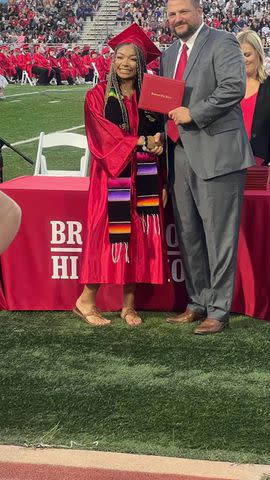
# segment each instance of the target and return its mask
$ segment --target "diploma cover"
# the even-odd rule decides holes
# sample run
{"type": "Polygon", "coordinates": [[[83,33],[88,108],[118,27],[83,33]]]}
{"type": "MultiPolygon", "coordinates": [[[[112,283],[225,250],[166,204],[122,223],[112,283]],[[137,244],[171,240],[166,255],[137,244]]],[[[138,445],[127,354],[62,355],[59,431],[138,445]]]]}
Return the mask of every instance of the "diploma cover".
{"type": "Polygon", "coordinates": [[[145,73],[143,79],[143,80],[138,107],[142,109],[166,114],[170,111],[181,106],[184,92],[185,82],[181,80],[172,79],[167,77],[159,76],[145,73]]]}

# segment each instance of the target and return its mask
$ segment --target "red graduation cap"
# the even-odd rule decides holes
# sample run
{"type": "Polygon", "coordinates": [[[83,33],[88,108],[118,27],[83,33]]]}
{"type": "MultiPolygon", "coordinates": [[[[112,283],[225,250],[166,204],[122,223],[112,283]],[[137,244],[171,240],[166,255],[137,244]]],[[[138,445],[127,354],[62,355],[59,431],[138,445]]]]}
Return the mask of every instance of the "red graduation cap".
{"type": "Polygon", "coordinates": [[[134,44],[142,49],[146,58],[146,63],[149,63],[161,55],[160,51],[141,28],[135,23],[134,23],[114,37],[110,41],[109,39],[108,45],[114,50],[118,45],[126,43],[130,43],[134,44]]]}

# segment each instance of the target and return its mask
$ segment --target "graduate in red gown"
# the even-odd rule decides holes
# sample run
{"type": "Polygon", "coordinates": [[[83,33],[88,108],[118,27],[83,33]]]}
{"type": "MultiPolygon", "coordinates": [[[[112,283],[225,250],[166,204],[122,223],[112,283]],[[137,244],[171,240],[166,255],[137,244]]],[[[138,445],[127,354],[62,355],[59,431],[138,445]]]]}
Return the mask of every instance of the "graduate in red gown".
{"type": "Polygon", "coordinates": [[[58,60],[61,71],[61,79],[63,80],[67,80],[69,85],[73,85],[75,81],[76,77],[76,70],[73,66],[69,57],[65,55],[65,49],[61,49],[58,55],[58,60]]]}
{"type": "Polygon", "coordinates": [[[15,74],[16,76],[16,70],[14,66],[10,57],[10,54],[9,47],[4,45],[1,47],[0,58],[0,64],[1,68],[5,73],[5,74],[10,80],[15,74]]]}
{"type": "Polygon", "coordinates": [[[45,51],[44,47],[41,45],[36,46],[36,51],[33,55],[33,60],[32,73],[36,75],[37,75],[38,79],[37,85],[49,85],[49,83],[53,75],[51,76],[52,69],[51,68],[49,60],[47,59],[45,55],[44,56],[45,51]]]}
{"type": "Polygon", "coordinates": [[[76,70],[76,77],[86,78],[85,77],[86,73],[87,75],[87,70],[84,65],[83,60],[83,59],[81,56],[81,48],[77,46],[73,48],[74,53],[71,56],[71,61],[73,66],[76,70]]]}
{"type": "Polygon", "coordinates": [[[92,325],[102,326],[110,323],[97,309],[95,304],[96,296],[100,284],[123,284],[123,305],[121,316],[131,326],[141,325],[142,320],[134,308],[135,284],[140,283],[162,284],[167,281],[167,264],[163,224],[163,206],[166,201],[165,180],[166,176],[163,155],[163,125],[162,116],[149,111],[139,110],[137,105],[143,76],[147,63],[161,53],[136,23],[110,41],[110,46],[115,50],[107,83],[103,81],[87,93],[85,104],[85,120],[86,132],[91,153],[91,163],[87,229],[79,282],[85,285],[82,295],[77,300],[74,312],[92,325]]]}
{"type": "Polygon", "coordinates": [[[61,70],[60,66],[59,61],[56,54],[56,50],[52,48],[49,48],[46,53],[47,53],[47,59],[49,63],[50,68],[52,73],[51,76],[56,78],[57,85],[63,85],[61,81],[61,70]]]}
{"type": "Polygon", "coordinates": [[[32,71],[32,67],[33,61],[32,56],[29,50],[29,46],[28,44],[24,44],[22,48],[21,53],[18,55],[17,60],[18,67],[23,71],[27,71],[28,74],[31,79],[33,76],[32,71]]]}
{"type": "Polygon", "coordinates": [[[85,82],[92,82],[94,73],[93,71],[91,54],[90,51],[90,47],[86,45],[83,48],[82,54],[82,58],[83,64],[85,68],[86,73],[85,76],[85,82]]]}
{"type": "Polygon", "coordinates": [[[101,54],[98,58],[95,63],[98,72],[99,80],[100,81],[105,81],[110,70],[111,64],[110,48],[106,46],[102,49],[101,54]]]}

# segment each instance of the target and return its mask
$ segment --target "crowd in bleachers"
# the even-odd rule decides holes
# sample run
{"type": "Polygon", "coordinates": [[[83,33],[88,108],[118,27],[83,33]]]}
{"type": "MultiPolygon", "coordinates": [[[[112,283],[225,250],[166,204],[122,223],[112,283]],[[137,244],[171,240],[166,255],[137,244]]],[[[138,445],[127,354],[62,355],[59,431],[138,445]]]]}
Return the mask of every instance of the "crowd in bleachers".
{"type": "MultiPolygon", "coordinates": [[[[96,69],[99,75],[99,80],[105,78],[110,62],[108,51],[97,52],[86,46],[69,48],[69,45],[78,43],[84,21],[89,16],[91,21],[100,5],[100,0],[10,0],[8,4],[0,4],[0,74],[10,81],[21,81],[23,71],[27,72],[29,79],[34,79],[39,85],[49,85],[53,77],[59,86],[64,81],[70,84],[92,81],[96,69]],[[46,44],[55,45],[55,48],[46,48],[46,44]]],[[[267,56],[270,56],[270,0],[205,0],[203,4],[204,18],[207,25],[235,33],[247,27],[257,32],[262,39],[267,56]]],[[[172,42],[174,38],[167,25],[166,12],[166,0],[119,0],[119,10],[116,16],[116,22],[124,26],[128,23],[136,22],[141,26],[153,41],[158,42],[161,47],[172,42]]],[[[154,72],[158,70],[158,63],[151,66],[154,72]]]]}
{"type": "Polygon", "coordinates": [[[58,43],[78,43],[85,19],[89,16],[92,19],[100,4],[100,0],[72,0],[68,1],[62,0],[12,0],[5,4],[0,3],[0,40],[4,43],[47,43],[51,44],[58,43]]]}
{"type": "Polygon", "coordinates": [[[80,0],[78,3],[76,11],[76,15],[78,19],[82,18],[85,22],[88,16],[92,22],[94,18],[94,17],[100,6],[100,0],[80,0]]]}
{"type": "MultiPolygon", "coordinates": [[[[236,33],[246,27],[250,28],[259,34],[265,47],[270,47],[270,0],[259,0],[255,1],[251,0],[207,0],[203,2],[203,9],[206,23],[212,27],[226,30],[231,32],[236,33]]],[[[117,15],[116,22],[121,23],[134,21],[149,32],[152,40],[164,44],[171,43],[174,39],[168,27],[166,17],[166,0],[136,0],[132,1],[126,0],[120,0],[119,9],[117,15]]]]}
{"type": "MultiPolygon", "coordinates": [[[[11,0],[6,4],[0,3],[0,43],[47,43],[51,44],[58,43],[78,43],[84,22],[88,16],[92,21],[100,5],[100,0],[11,0]]],[[[270,47],[270,0],[204,0],[203,7],[206,23],[210,26],[236,33],[246,27],[253,29],[259,34],[265,47],[270,47]]],[[[119,10],[116,17],[116,23],[124,25],[135,22],[147,31],[153,40],[162,44],[171,43],[174,39],[168,27],[166,17],[166,0],[119,0],[119,10]]]]}

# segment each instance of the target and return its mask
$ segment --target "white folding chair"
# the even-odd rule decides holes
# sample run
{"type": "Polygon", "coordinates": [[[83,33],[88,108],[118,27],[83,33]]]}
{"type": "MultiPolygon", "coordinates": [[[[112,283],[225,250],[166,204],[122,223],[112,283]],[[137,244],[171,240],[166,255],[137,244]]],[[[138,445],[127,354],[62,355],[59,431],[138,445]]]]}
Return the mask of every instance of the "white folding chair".
{"type": "Polygon", "coordinates": [[[35,167],[34,175],[63,176],[71,176],[84,177],[88,175],[89,162],[90,154],[88,147],[87,139],[85,135],[75,133],[67,132],[58,132],[47,134],[41,131],[40,135],[35,167]],[[46,158],[43,153],[44,148],[56,147],[59,146],[65,146],[76,147],[84,150],[84,154],[80,160],[80,170],[48,170],[46,158]]]}
{"type": "Polygon", "coordinates": [[[93,68],[94,72],[93,79],[92,83],[93,87],[98,83],[99,75],[98,71],[95,64],[96,63],[92,63],[93,68]]]}
{"type": "Polygon", "coordinates": [[[21,81],[21,85],[26,84],[28,81],[31,86],[35,85],[35,80],[33,78],[31,79],[28,74],[26,70],[23,70],[22,75],[21,81]]]}

